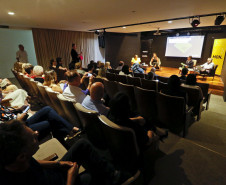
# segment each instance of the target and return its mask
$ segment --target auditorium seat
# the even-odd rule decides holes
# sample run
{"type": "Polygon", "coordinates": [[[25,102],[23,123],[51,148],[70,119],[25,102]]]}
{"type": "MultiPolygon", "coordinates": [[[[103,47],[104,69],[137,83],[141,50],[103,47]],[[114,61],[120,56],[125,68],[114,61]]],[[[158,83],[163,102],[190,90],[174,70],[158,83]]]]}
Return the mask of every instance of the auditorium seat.
{"type": "Polygon", "coordinates": [[[40,94],[40,99],[43,104],[46,105],[53,107],[51,100],[49,98],[44,86],[40,83],[38,83],[37,86],[39,90],[40,94]]]}
{"type": "Polygon", "coordinates": [[[141,79],[141,87],[145,89],[157,91],[157,83],[158,82],[149,80],[143,79],[141,79]]]}
{"type": "Polygon", "coordinates": [[[113,73],[108,73],[107,71],[106,76],[106,78],[110,81],[115,81],[115,76],[117,76],[113,73]]]}
{"type": "Polygon", "coordinates": [[[129,98],[131,106],[131,110],[134,112],[138,111],[137,110],[137,107],[135,97],[134,90],[134,86],[132,85],[123,84],[119,82],[118,85],[118,91],[121,92],[125,93],[129,98]]]}
{"type": "Polygon", "coordinates": [[[162,92],[160,91],[165,90],[168,88],[168,84],[166,83],[164,83],[160,81],[158,81],[157,86],[158,92],[162,92]]]}
{"type": "Polygon", "coordinates": [[[158,76],[157,78],[160,82],[167,83],[168,83],[168,79],[170,78],[166,77],[158,76]]]}
{"type": "Polygon", "coordinates": [[[137,109],[138,113],[152,124],[156,122],[157,118],[157,114],[156,99],[156,92],[152,90],[148,90],[138,87],[134,87],[135,97],[137,105],[137,109]]]}
{"type": "Polygon", "coordinates": [[[118,91],[118,84],[117,86],[118,82],[105,80],[103,81],[104,83],[104,87],[105,91],[111,100],[113,98],[114,96],[118,91]]]}
{"type": "Polygon", "coordinates": [[[125,75],[121,75],[117,74],[115,76],[115,81],[120,82],[124,84],[127,84],[127,78],[129,78],[125,75]]]}
{"type": "Polygon", "coordinates": [[[54,92],[51,88],[47,87],[45,87],[45,89],[51,102],[54,109],[59,115],[66,119],[66,115],[62,106],[59,99],[58,99],[57,95],[59,94],[58,92],[54,92]]]}
{"type": "Polygon", "coordinates": [[[66,115],[67,120],[74,126],[81,128],[82,128],[82,126],[77,113],[75,108],[73,104],[73,103],[77,103],[72,101],[71,101],[67,99],[61,94],[57,94],[57,96],[60,101],[61,105],[63,108],[66,115]]]}
{"type": "Polygon", "coordinates": [[[133,75],[134,77],[145,78],[145,74],[141,73],[133,73],[133,75]]]}
{"type": "Polygon", "coordinates": [[[203,104],[207,103],[206,104],[206,110],[208,110],[209,106],[210,99],[211,95],[211,90],[209,90],[209,84],[207,83],[197,83],[198,86],[202,89],[203,97],[203,104]]]}
{"type": "Polygon", "coordinates": [[[66,80],[65,73],[67,70],[61,69],[59,69],[59,68],[55,70],[57,75],[57,81],[60,82],[62,80],[66,80]]]}
{"type": "Polygon", "coordinates": [[[87,89],[89,82],[89,77],[84,77],[83,79],[83,83],[81,84],[84,84],[84,89],[87,89]]]}
{"type": "Polygon", "coordinates": [[[101,78],[93,78],[94,84],[95,82],[99,82],[103,83],[103,79],[101,78]]]}
{"type": "Polygon", "coordinates": [[[140,174],[139,167],[139,162],[140,152],[136,141],[136,137],[134,131],[130,128],[120,126],[114,123],[104,116],[102,114],[99,118],[102,124],[101,125],[103,130],[104,136],[112,156],[113,160],[113,164],[115,164],[117,169],[118,168],[121,170],[125,170],[134,174],[133,177],[134,180],[137,179],[140,174]]]}
{"type": "Polygon", "coordinates": [[[88,138],[93,145],[100,149],[106,149],[106,143],[103,134],[100,121],[98,117],[98,113],[95,111],[89,110],[83,107],[80,103],[75,103],[74,106],[76,110],[79,117],[81,123],[85,132],[86,133],[88,138]]]}
{"type": "Polygon", "coordinates": [[[189,106],[193,106],[194,107],[193,112],[197,117],[197,121],[199,121],[201,118],[201,114],[203,107],[202,109],[203,105],[203,98],[201,94],[199,89],[195,88],[188,87],[182,86],[181,85],[181,90],[187,93],[188,97],[187,105],[189,106]]]}
{"type": "Polygon", "coordinates": [[[35,97],[37,97],[39,100],[40,95],[39,90],[37,86],[37,83],[39,83],[30,78],[30,82],[31,86],[34,91],[35,97]]]}
{"type": "Polygon", "coordinates": [[[128,75],[127,80],[127,84],[136,86],[141,87],[141,79],[138,77],[129,77],[128,75]]]}
{"type": "Polygon", "coordinates": [[[192,120],[192,107],[186,110],[186,106],[184,98],[180,97],[170,96],[162,93],[158,93],[157,96],[157,106],[158,116],[159,126],[161,126],[165,128],[167,128],[172,132],[178,135],[182,135],[184,138],[187,133],[187,130],[192,120]]]}

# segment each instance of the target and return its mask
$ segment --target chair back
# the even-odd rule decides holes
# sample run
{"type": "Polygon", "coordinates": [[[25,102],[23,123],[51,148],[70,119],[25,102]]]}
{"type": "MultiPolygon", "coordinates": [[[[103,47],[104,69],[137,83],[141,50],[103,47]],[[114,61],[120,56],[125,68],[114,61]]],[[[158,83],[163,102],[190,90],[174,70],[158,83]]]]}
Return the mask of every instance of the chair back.
{"type": "Polygon", "coordinates": [[[144,89],[152,90],[157,91],[156,87],[157,89],[157,86],[156,84],[158,83],[155,81],[148,80],[144,79],[141,79],[141,87],[144,89]]]}
{"type": "Polygon", "coordinates": [[[174,133],[179,134],[183,129],[185,124],[186,118],[185,109],[186,107],[184,98],[181,97],[171,96],[161,93],[158,93],[157,96],[157,110],[159,114],[158,115],[158,120],[163,126],[167,128],[174,133]]]}
{"type": "Polygon", "coordinates": [[[103,79],[101,78],[93,78],[94,82],[99,82],[103,83],[103,79]]]}
{"type": "Polygon", "coordinates": [[[127,84],[127,78],[129,78],[125,75],[121,75],[117,74],[115,76],[115,81],[120,82],[124,84],[127,84]]]}
{"type": "Polygon", "coordinates": [[[133,73],[133,75],[134,77],[145,78],[145,74],[141,73],[133,73]]]}
{"type": "Polygon", "coordinates": [[[37,86],[37,82],[32,79],[30,79],[30,83],[32,87],[33,91],[34,89],[35,96],[39,98],[40,96],[39,90],[37,86]]]}
{"type": "Polygon", "coordinates": [[[83,79],[83,83],[86,90],[87,89],[89,82],[89,77],[84,77],[83,79]]]}
{"type": "Polygon", "coordinates": [[[131,110],[134,112],[136,112],[137,108],[135,97],[134,91],[134,87],[133,85],[129,85],[120,83],[118,83],[118,90],[121,92],[125,93],[129,98],[131,106],[131,110]]]}
{"type": "Polygon", "coordinates": [[[193,62],[193,67],[196,67],[197,63],[197,60],[192,60],[193,62]]]}
{"type": "Polygon", "coordinates": [[[214,67],[211,71],[210,69],[210,74],[209,75],[214,77],[215,75],[216,70],[218,66],[219,65],[214,65],[214,67]]]}
{"type": "Polygon", "coordinates": [[[206,98],[208,95],[209,88],[209,84],[207,83],[197,83],[197,84],[201,89],[203,94],[203,98],[204,96],[206,98]]]}
{"type": "Polygon", "coordinates": [[[156,92],[152,90],[148,90],[138,87],[134,87],[135,97],[137,105],[138,113],[143,117],[149,121],[153,123],[154,122],[157,120],[157,113],[156,96],[156,92]]]}
{"type": "Polygon", "coordinates": [[[166,77],[158,76],[157,78],[160,82],[167,83],[168,83],[168,79],[170,78],[166,77]]]}
{"type": "Polygon", "coordinates": [[[163,90],[167,90],[168,88],[168,84],[166,83],[164,83],[160,81],[158,81],[157,85],[159,86],[157,88],[159,93],[160,92],[163,90]]]}
{"type": "Polygon", "coordinates": [[[59,69],[60,68],[56,69],[57,78],[58,82],[62,80],[66,80],[65,73],[67,70],[59,69]]]}
{"type": "MultiPolygon", "coordinates": [[[[129,77],[128,75],[127,80],[127,84],[136,86],[141,87],[141,79],[138,77],[129,77]]],[[[136,74],[135,72],[134,74],[136,74]]]]}
{"type": "Polygon", "coordinates": [[[81,128],[82,128],[81,122],[80,121],[76,110],[73,104],[73,103],[77,103],[75,101],[71,101],[67,99],[61,94],[57,94],[57,96],[61,104],[61,105],[63,108],[66,115],[67,120],[74,126],[81,128]]]}
{"type": "Polygon", "coordinates": [[[67,115],[66,117],[66,113],[65,113],[63,108],[60,102],[60,101],[57,96],[59,94],[58,92],[54,92],[51,88],[47,87],[45,87],[45,89],[49,97],[53,107],[57,113],[61,116],[66,119],[67,115]]]}
{"type": "Polygon", "coordinates": [[[140,152],[136,141],[136,137],[134,131],[130,128],[120,126],[114,123],[104,116],[102,114],[99,118],[102,124],[101,124],[105,138],[106,141],[109,149],[113,158],[114,164],[121,169],[123,169],[127,170],[131,172],[136,171],[138,167],[138,160],[140,152]]]}
{"type": "Polygon", "coordinates": [[[118,91],[118,84],[117,86],[118,82],[112,81],[104,80],[104,85],[105,91],[110,98],[111,100],[118,91]]]}
{"type": "Polygon", "coordinates": [[[115,76],[117,76],[113,73],[108,73],[107,71],[106,76],[106,78],[110,81],[115,81],[115,76]]]}
{"type": "Polygon", "coordinates": [[[40,98],[41,96],[40,101],[45,105],[47,105],[53,107],[51,108],[55,107],[53,106],[51,101],[47,93],[45,88],[41,83],[37,83],[37,87],[38,87],[40,94],[40,98]]]}
{"type": "Polygon", "coordinates": [[[93,145],[101,149],[106,148],[106,143],[103,134],[101,126],[101,123],[98,117],[99,114],[95,111],[84,108],[80,103],[75,103],[74,106],[76,110],[79,117],[81,123],[85,132],[86,133],[88,138],[93,145]]]}
{"type": "Polygon", "coordinates": [[[108,70],[110,73],[119,74],[120,70],[112,69],[108,69],[108,70]]]}

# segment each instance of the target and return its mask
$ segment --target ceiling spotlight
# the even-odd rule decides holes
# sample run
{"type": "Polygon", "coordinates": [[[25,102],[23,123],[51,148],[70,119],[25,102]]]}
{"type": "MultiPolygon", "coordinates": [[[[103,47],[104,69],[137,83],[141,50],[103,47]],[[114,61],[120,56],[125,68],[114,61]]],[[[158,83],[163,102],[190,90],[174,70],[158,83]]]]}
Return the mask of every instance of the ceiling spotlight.
{"type": "Polygon", "coordinates": [[[8,12],[9,15],[14,15],[16,13],[12,12],[8,12]]]}
{"type": "Polygon", "coordinates": [[[125,26],[121,27],[125,29],[127,27],[125,26]]]}
{"type": "Polygon", "coordinates": [[[196,18],[192,18],[192,20],[191,24],[193,28],[196,28],[200,23],[200,18],[198,17],[196,18]]]}
{"type": "Polygon", "coordinates": [[[99,30],[96,30],[95,33],[97,35],[99,35],[99,30]]]}
{"type": "Polygon", "coordinates": [[[174,21],[168,21],[168,23],[172,23],[174,21]]]}
{"type": "Polygon", "coordinates": [[[220,24],[224,21],[225,17],[224,15],[220,15],[218,16],[217,16],[215,21],[215,25],[222,25],[220,24]]]}

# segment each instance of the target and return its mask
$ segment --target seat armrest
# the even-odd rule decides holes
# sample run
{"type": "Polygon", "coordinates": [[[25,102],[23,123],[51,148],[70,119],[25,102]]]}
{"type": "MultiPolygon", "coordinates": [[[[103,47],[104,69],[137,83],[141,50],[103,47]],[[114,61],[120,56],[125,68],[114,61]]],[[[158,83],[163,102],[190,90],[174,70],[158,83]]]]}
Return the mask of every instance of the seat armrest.
{"type": "Polygon", "coordinates": [[[2,99],[1,104],[3,106],[10,106],[10,102],[9,101],[13,100],[10,98],[6,99],[2,99]]]}
{"type": "Polygon", "coordinates": [[[190,107],[186,108],[186,113],[188,113],[193,112],[191,111],[195,108],[192,106],[188,106],[190,107]]]}

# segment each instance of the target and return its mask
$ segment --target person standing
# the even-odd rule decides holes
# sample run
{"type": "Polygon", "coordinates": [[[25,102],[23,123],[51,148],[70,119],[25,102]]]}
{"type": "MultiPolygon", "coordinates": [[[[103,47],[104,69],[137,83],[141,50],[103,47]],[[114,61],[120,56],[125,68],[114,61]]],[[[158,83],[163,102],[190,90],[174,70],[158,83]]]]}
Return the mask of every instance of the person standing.
{"type": "Polygon", "coordinates": [[[75,44],[72,44],[72,48],[71,53],[72,61],[74,61],[74,63],[80,62],[79,61],[79,56],[76,50],[76,48],[77,48],[75,44]]]}
{"type": "Polygon", "coordinates": [[[28,57],[27,53],[24,49],[24,47],[21,43],[18,47],[19,47],[19,49],[16,53],[16,58],[18,62],[27,63],[28,63],[28,57]]]}

